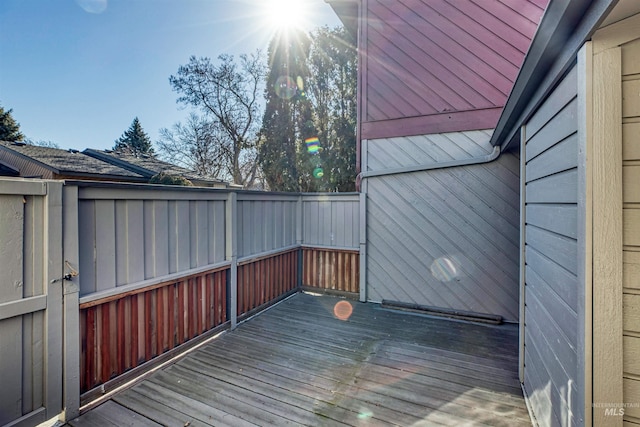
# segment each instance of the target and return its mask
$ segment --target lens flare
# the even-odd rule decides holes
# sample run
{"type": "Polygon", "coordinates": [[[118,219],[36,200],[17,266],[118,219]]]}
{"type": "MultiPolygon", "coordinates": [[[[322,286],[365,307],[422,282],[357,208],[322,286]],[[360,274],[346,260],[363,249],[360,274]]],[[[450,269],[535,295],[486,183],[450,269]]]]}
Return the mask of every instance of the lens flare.
{"type": "Polygon", "coordinates": [[[275,92],[277,96],[283,99],[288,100],[292,98],[296,95],[297,90],[297,86],[295,81],[291,77],[287,76],[280,76],[276,81],[274,87],[275,92]]]}
{"type": "Polygon", "coordinates": [[[438,280],[444,282],[449,282],[459,276],[458,269],[454,260],[446,257],[441,257],[433,261],[430,268],[432,275],[438,280]]]}
{"type": "Polygon", "coordinates": [[[316,154],[318,153],[320,148],[319,145],[319,139],[316,137],[306,138],[305,142],[307,149],[310,154],[316,154]]]}
{"type": "Polygon", "coordinates": [[[316,167],[313,172],[313,176],[317,179],[318,179],[324,176],[324,173],[322,168],[320,167],[316,167]]]}
{"type": "Polygon", "coordinates": [[[349,319],[353,312],[353,307],[348,301],[342,300],[335,304],[333,312],[335,317],[341,321],[345,321],[349,319]]]}

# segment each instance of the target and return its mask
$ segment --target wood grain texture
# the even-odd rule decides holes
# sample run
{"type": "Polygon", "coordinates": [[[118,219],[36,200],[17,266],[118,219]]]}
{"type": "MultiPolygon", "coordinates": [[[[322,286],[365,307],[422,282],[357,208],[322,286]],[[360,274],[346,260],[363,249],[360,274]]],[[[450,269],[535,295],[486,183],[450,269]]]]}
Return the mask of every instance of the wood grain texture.
{"type": "MultiPolygon", "coordinates": [[[[271,426],[321,425],[326,426],[367,425],[471,425],[526,426],[531,425],[517,380],[517,328],[512,325],[490,327],[449,321],[379,309],[376,305],[351,302],[353,310],[348,320],[339,320],[334,313],[335,305],[348,303],[343,299],[298,294],[214,340],[113,398],[112,403],[135,412],[123,419],[121,409],[113,407],[114,418],[123,426],[136,420],[157,422],[164,425],[271,426]]],[[[85,420],[95,420],[94,410],[73,421],[72,426],[86,425],[85,420]]],[[[98,410],[102,416],[110,413],[98,410]]]]}
{"type": "Polygon", "coordinates": [[[227,321],[226,310],[226,282],[227,270],[218,270],[187,277],[163,286],[125,294],[117,298],[108,298],[102,303],[98,301],[80,307],[81,335],[81,393],[86,392],[143,363],[227,321]]]}
{"type": "Polygon", "coordinates": [[[238,265],[237,282],[237,315],[241,316],[275,300],[297,288],[298,279],[297,277],[298,249],[283,252],[264,258],[238,265]]]}
{"type": "Polygon", "coordinates": [[[355,293],[359,293],[359,256],[358,251],[348,251],[332,250],[308,248],[303,248],[302,252],[303,256],[303,272],[302,285],[311,287],[320,290],[331,290],[355,293]]]}

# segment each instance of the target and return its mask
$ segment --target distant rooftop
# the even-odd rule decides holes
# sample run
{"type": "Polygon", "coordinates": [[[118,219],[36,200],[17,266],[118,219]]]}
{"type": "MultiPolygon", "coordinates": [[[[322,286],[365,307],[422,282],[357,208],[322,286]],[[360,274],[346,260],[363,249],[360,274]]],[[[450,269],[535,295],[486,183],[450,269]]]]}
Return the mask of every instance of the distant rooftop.
{"type": "Polygon", "coordinates": [[[163,172],[170,175],[181,176],[191,181],[196,185],[226,184],[225,181],[207,177],[187,169],[161,160],[151,155],[141,154],[137,155],[110,150],[104,150],[86,149],[82,153],[94,158],[134,172],[148,178],[163,172]]]}
{"type": "Polygon", "coordinates": [[[19,142],[10,142],[0,141],[0,149],[10,150],[26,158],[34,160],[55,173],[61,175],[72,174],[84,174],[132,178],[138,181],[143,180],[143,175],[109,163],[104,162],[83,154],[76,150],[66,150],[55,148],[37,146],[19,142]]]}

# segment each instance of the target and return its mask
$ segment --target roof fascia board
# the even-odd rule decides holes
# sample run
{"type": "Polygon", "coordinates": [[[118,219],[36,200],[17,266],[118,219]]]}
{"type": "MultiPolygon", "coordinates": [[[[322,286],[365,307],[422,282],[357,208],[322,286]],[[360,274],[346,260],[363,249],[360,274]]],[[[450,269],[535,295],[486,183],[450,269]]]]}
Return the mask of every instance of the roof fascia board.
{"type": "Polygon", "coordinates": [[[551,0],[530,47],[491,140],[492,145],[502,145],[503,151],[519,134],[519,128],[541,104],[569,68],[575,63],[577,53],[583,44],[589,39],[619,0],[594,0],[590,3],[583,0],[551,0]]]}
{"type": "Polygon", "coordinates": [[[1,145],[0,144],[0,149],[3,149],[19,157],[31,162],[35,163],[40,166],[46,169],[51,171],[56,174],[60,174],[59,170],[34,158],[27,155],[14,150],[8,147],[1,145]]]}

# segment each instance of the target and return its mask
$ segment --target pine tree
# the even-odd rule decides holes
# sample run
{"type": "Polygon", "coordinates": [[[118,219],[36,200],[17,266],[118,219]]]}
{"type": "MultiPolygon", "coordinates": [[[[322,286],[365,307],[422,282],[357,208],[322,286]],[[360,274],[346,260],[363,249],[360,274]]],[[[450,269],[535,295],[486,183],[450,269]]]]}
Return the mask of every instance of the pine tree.
{"type": "Polygon", "coordinates": [[[149,155],[154,155],[154,150],[150,139],[141,126],[138,118],[136,116],[128,130],[126,130],[120,138],[116,140],[113,150],[124,153],[136,155],[146,154],[149,155]]]}
{"type": "Polygon", "coordinates": [[[313,178],[313,170],[318,167],[319,156],[313,158],[313,163],[306,150],[304,140],[315,135],[311,105],[306,96],[304,86],[309,77],[307,62],[310,44],[308,36],[302,32],[284,31],[275,36],[269,47],[269,70],[265,95],[267,102],[263,119],[262,140],[260,147],[260,158],[261,166],[270,189],[274,191],[315,191],[319,185],[313,178]]]}
{"type": "Polygon", "coordinates": [[[21,141],[24,139],[24,135],[19,131],[19,125],[12,116],[12,109],[6,110],[0,106],[0,141],[5,141],[10,142],[21,141]]]}

